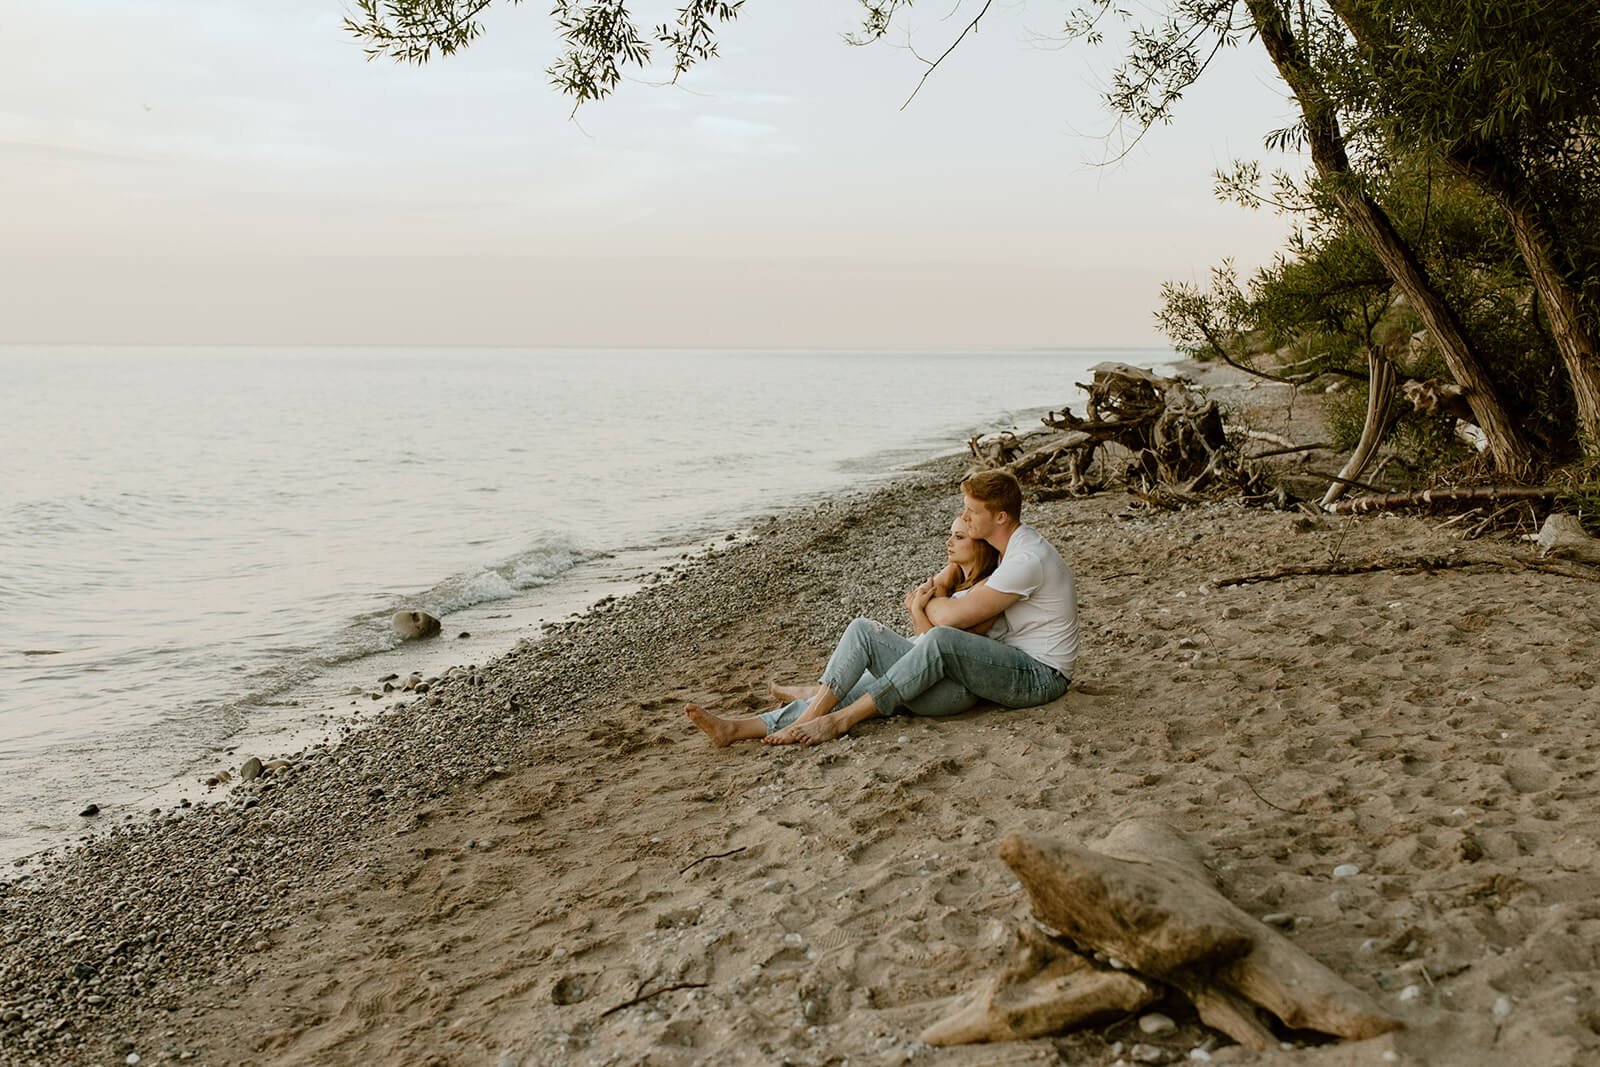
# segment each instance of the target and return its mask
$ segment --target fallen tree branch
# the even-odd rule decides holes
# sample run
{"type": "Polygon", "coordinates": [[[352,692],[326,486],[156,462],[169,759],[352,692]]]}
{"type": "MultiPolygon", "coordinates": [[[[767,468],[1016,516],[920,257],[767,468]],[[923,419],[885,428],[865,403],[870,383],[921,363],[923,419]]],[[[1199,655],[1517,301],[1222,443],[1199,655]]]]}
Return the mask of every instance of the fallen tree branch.
{"type": "Polygon", "coordinates": [[[1296,453],[1330,449],[1330,444],[1325,442],[1316,442],[1308,444],[1282,447],[1245,456],[1246,459],[1255,460],[1296,453]]]}
{"type": "Polygon", "coordinates": [[[699,864],[713,859],[731,856],[747,850],[749,846],[744,846],[727,851],[700,857],[692,861],[679,870],[680,875],[699,864]]]}
{"type": "Polygon", "coordinates": [[[1268,800],[1262,795],[1248,778],[1241,774],[1238,776],[1247,786],[1256,798],[1269,807],[1275,810],[1289,814],[1300,814],[1299,808],[1293,809],[1288,809],[1280,806],[1268,800]]]}
{"type": "Polygon", "coordinates": [[[707,983],[699,982],[681,982],[668,985],[656,990],[646,993],[642,992],[630,1000],[614,1006],[602,1012],[599,1017],[604,1018],[627,1008],[644,1002],[657,996],[670,992],[688,989],[701,989],[709,987],[707,983]]]}
{"type": "Polygon", "coordinates": [[[1390,493],[1378,491],[1380,495],[1334,502],[1326,508],[1333,514],[1354,514],[1411,507],[1428,508],[1452,507],[1467,504],[1495,503],[1505,500],[1541,500],[1554,498],[1560,490],[1554,487],[1484,486],[1458,489],[1432,489],[1409,493],[1390,493]]]}
{"type": "MultiPolygon", "coordinates": [[[[1307,471],[1306,474],[1313,477],[1324,478],[1332,482],[1348,487],[1361,489],[1371,493],[1388,495],[1389,491],[1381,487],[1354,480],[1340,475],[1335,475],[1320,471],[1307,471]]],[[[1332,513],[1343,513],[1335,506],[1329,506],[1324,509],[1332,513]]]]}
{"type": "MultiPolygon", "coordinates": [[[[1413,557],[1404,559],[1374,560],[1363,563],[1337,563],[1298,565],[1283,568],[1273,571],[1222,579],[1215,584],[1219,588],[1309,576],[1346,576],[1390,570],[1400,572],[1425,572],[1470,567],[1504,565],[1490,561],[1474,559],[1454,559],[1443,557],[1413,557]]],[[[1519,562],[1515,566],[1526,566],[1519,562]]]]}

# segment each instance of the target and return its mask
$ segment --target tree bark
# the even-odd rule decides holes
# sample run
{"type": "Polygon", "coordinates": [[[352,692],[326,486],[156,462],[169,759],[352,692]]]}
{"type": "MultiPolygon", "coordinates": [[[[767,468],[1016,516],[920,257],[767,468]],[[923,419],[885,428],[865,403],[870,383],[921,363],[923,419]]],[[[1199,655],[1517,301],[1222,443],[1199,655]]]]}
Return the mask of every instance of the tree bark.
{"type": "Polygon", "coordinates": [[[1245,0],[1264,47],[1301,107],[1313,162],[1344,214],[1373,250],[1422,319],[1456,381],[1463,386],[1477,422],[1487,435],[1490,454],[1497,468],[1511,475],[1520,474],[1532,466],[1533,451],[1524,435],[1511,420],[1482,361],[1466,336],[1458,317],[1437,289],[1415,252],[1399,234],[1386,212],[1364,188],[1350,163],[1344,147],[1335,106],[1321,86],[1275,0],[1245,0]]]}
{"type": "Polygon", "coordinates": [[[1446,157],[1453,168],[1480,186],[1501,208],[1510,223],[1517,246],[1528,269],[1535,291],[1543,302],[1550,331],[1569,377],[1578,412],[1580,450],[1586,453],[1600,452],[1600,345],[1585,322],[1576,294],[1555,259],[1553,234],[1538,210],[1513,183],[1504,179],[1496,170],[1453,155],[1446,157]]]}
{"type": "MultiPolygon", "coordinates": [[[[1555,256],[1556,242],[1549,224],[1525,191],[1525,183],[1505,168],[1463,150],[1443,152],[1444,161],[1458,174],[1474,184],[1493,199],[1508,219],[1519,251],[1527,267],[1537,298],[1544,303],[1550,332],[1568,373],[1579,414],[1581,449],[1586,452],[1600,451],[1600,344],[1584,318],[1576,292],[1555,256]]],[[[1382,63],[1391,50],[1402,44],[1349,0],[1331,0],[1331,7],[1373,63],[1382,63]]]]}

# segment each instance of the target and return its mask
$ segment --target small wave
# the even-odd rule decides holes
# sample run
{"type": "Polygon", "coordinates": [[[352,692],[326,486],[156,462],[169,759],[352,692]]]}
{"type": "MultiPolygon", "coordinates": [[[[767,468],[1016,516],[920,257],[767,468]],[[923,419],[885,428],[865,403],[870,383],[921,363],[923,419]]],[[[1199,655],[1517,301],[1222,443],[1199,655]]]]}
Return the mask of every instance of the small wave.
{"type": "MultiPolygon", "coordinates": [[[[513,556],[452,576],[419,593],[395,598],[378,610],[356,617],[315,656],[316,665],[323,667],[392,649],[400,643],[388,624],[391,615],[398,610],[421,610],[442,618],[480,604],[510,599],[524,592],[552,583],[585,561],[603,557],[606,553],[583,548],[565,537],[544,536],[513,556]]],[[[292,671],[288,682],[302,680],[310,671],[292,671]]]]}
{"type": "MultiPolygon", "coordinates": [[[[609,555],[602,551],[585,549],[565,538],[544,537],[510,558],[449,577],[419,594],[394,598],[383,606],[351,618],[346,625],[314,646],[276,646],[260,649],[271,662],[246,667],[245,691],[226,701],[209,700],[213,717],[218,715],[236,724],[241,709],[267,702],[287,690],[308,681],[333,667],[398,647],[401,643],[390,627],[390,616],[397,610],[422,610],[442,618],[476,605],[506,599],[556,581],[582,563],[609,555]]],[[[185,709],[172,716],[177,720],[196,709],[185,709]]]]}
{"type": "Polygon", "coordinates": [[[419,595],[395,604],[395,610],[405,607],[416,608],[441,616],[486,602],[507,599],[521,592],[548,584],[599,553],[583,549],[567,538],[545,537],[512,557],[470,572],[452,576],[419,595]]]}

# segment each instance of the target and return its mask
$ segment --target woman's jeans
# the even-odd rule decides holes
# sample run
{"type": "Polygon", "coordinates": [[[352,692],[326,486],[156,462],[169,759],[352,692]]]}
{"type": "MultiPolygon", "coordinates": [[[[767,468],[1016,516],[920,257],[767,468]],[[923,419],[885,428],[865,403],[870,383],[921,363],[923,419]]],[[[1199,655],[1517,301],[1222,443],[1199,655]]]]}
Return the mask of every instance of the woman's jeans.
{"type": "MultiPolygon", "coordinates": [[[[820,681],[839,697],[838,706],[843,707],[868,694],[881,715],[902,706],[915,715],[939,717],[961,713],[983,700],[1012,708],[1036,706],[1060,698],[1069,688],[1069,679],[1024,652],[986,637],[950,627],[936,627],[914,642],[869,619],[858,618],[849,625],[829,661],[820,681]]],[[[794,722],[811,702],[801,699],[761,715],[769,734],[794,722]]]]}

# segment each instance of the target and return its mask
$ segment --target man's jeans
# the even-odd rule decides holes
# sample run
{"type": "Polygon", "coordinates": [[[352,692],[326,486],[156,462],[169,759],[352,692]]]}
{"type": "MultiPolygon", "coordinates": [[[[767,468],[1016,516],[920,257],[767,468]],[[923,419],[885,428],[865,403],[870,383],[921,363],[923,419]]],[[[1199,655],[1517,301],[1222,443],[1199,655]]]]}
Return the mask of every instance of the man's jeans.
{"type": "MultiPolygon", "coordinates": [[[[1036,706],[1061,697],[1070,686],[1067,678],[1022,651],[983,636],[948,627],[936,627],[914,642],[869,619],[857,618],[846,630],[820,679],[838,697],[841,708],[870,693],[879,714],[888,714],[901,705],[914,714],[933,717],[955,715],[985,701],[1012,708],[1036,706]]],[[[761,715],[769,734],[795,721],[810,702],[799,700],[761,715]]]]}

